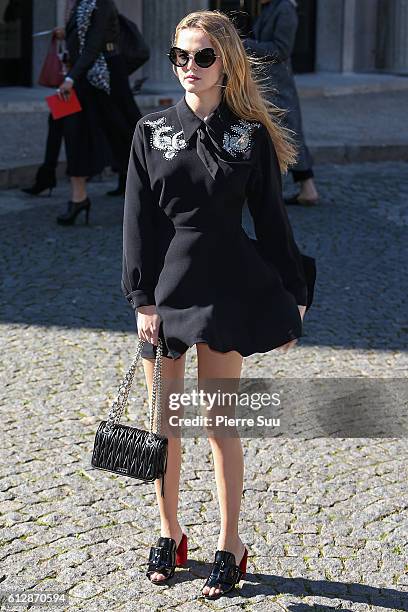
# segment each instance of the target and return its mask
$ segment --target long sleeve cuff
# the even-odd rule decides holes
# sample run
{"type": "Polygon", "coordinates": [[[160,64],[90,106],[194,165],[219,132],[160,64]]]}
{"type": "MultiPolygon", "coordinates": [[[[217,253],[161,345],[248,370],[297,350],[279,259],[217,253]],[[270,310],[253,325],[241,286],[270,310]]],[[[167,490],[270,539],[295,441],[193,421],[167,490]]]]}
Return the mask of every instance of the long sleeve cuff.
{"type": "Polygon", "coordinates": [[[130,293],[124,282],[122,277],[121,284],[121,290],[125,297],[135,310],[139,306],[151,305],[155,305],[155,300],[154,289],[147,290],[136,289],[130,293]]]}
{"type": "Polygon", "coordinates": [[[136,290],[128,294],[127,298],[134,308],[136,308],[140,306],[155,305],[155,300],[154,291],[136,290]]]}

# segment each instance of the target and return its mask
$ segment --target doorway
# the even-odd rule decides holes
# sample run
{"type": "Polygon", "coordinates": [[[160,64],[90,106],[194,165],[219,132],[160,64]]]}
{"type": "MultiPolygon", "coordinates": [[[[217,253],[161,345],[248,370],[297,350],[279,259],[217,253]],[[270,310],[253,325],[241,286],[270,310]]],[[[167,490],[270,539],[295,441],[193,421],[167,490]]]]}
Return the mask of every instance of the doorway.
{"type": "Polygon", "coordinates": [[[0,86],[32,86],[32,23],[33,19],[32,0],[0,0],[0,86]]]}

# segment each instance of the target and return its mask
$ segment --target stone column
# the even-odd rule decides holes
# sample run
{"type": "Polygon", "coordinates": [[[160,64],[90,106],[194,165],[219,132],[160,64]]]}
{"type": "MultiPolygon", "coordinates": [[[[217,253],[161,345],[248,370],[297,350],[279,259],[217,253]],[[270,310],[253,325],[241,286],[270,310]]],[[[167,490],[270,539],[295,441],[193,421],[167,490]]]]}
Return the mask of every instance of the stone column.
{"type": "Polygon", "coordinates": [[[143,68],[143,75],[148,77],[143,86],[143,93],[152,94],[164,94],[173,92],[181,92],[182,88],[177,78],[173,73],[171,65],[166,54],[171,44],[171,40],[175,27],[182,17],[193,11],[208,8],[209,4],[208,0],[174,0],[163,2],[163,0],[143,0],[143,35],[150,47],[150,58],[143,68]]]}
{"type": "Polygon", "coordinates": [[[343,29],[342,52],[342,73],[354,72],[355,45],[356,39],[356,0],[344,0],[343,13],[343,29]]]}
{"type": "Polygon", "coordinates": [[[342,72],[342,49],[343,31],[341,26],[343,19],[343,1],[328,2],[325,0],[318,0],[317,7],[316,40],[316,71],[342,72]]]}
{"type": "MultiPolygon", "coordinates": [[[[316,70],[343,73],[370,71],[374,70],[376,42],[377,6],[380,0],[336,0],[336,2],[329,2],[325,0],[318,0],[316,39],[316,70]]],[[[394,0],[383,0],[387,3],[394,0]]]]}
{"type": "Polygon", "coordinates": [[[384,44],[383,49],[382,67],[386,71],[393,73],[408,75],[408,0],[388,0],[388,3],[384,5],[385,11],[385,19],[382,26],[383,30],[382,35],[384,44]]]}
{"type": "Polygon", "coordinates": [[[372,72],[376,70],[375,64],[376,60],[377,39],[376,35],[378,20],[378,8],[379,0],[359,0],[356,12],[355,35],[354,72],[372,72]]]}

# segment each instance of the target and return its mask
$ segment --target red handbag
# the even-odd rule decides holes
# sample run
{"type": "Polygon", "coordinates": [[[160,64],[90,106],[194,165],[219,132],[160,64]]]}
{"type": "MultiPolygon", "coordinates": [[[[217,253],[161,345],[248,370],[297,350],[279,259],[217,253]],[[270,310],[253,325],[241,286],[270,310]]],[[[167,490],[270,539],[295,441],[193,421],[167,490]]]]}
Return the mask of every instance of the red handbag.
{"type": "Polygon", "coordinates": [[[62,59],[63,54],[61,42],[53,34],[50,45],[41,70],[38,82],[41,85],[46,87],[55,88],[61,85],[65,77],[65,68],[62,59]]]}

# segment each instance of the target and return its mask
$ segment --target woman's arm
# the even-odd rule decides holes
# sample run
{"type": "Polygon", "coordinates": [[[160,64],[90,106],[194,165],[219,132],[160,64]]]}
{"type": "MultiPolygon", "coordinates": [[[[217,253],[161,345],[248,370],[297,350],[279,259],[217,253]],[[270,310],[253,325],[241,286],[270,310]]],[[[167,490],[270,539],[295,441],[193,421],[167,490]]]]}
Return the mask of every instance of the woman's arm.
{"type": "Polygon", "coordinates": [[[273,142],[266,127],[262,125],[257,132],[256,148],[254,165],[246,191],[248,207],[253,219],[255,232],[262,255],[276,265],[286,289],[293,294],[298,305],[307,305],[307,286],[300,252],[296,244],[282,196],[282,181],[279,163],[273,142]]]}
{"type": "Polygon", "coordinates": [[[156,263],[157,242],[155,209],[156,203],[152,191],[146,164],[142,126],[142,120],[139,120],[136,126],[131,149],[128,170],[125,197],[123,224],[123,260],[121,286],[123,293],[134,309],[136,315],[138,306],[155,305],[154,290],[157,282],[156,263]]]}
{"type": "Polygon", "coordinates": [[[105,33],[113,7],[111,0],[97,0],[95,9],[92,14],[91,21],[87,33],[84,48],[78,59],[70,70],[67,76],[74,80],[78,78],[92,66],[103,49],[105,40],[105,33]]]}
{"type": "MultiPolygon", "coordinates": [[[[258,56],[280,62],[287,60],[291,56],[293,51],[298,23],[298,17],[295,8],[284,2],[278,10],[279,12],[276,18],[274,30],[271,33],[271,39],[266,41],[259,41],[249,38],[244,40],[243,43],[246,50],[252,51],[258,56]]],[[[264,28],[268,29],[268,22],[264,28]]]]}

